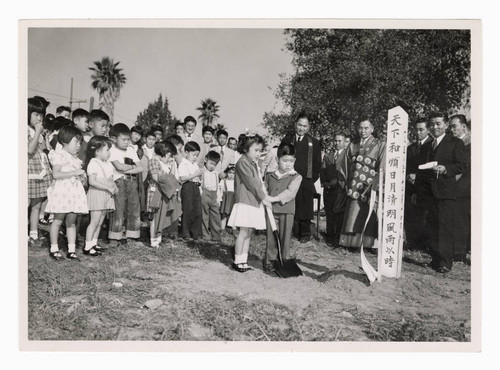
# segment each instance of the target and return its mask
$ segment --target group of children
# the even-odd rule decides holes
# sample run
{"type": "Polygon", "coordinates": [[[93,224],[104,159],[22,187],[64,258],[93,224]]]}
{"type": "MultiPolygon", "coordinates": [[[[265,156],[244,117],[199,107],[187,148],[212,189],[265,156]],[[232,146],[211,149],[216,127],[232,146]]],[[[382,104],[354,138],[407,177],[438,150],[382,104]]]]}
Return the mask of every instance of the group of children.
{"type": "Polygon", "coordinates": [[[51,214],[50,237],[50,256],[58,261],[64,258],[59,250],[58,238],[61,227],[65,223],[68,246],[67,259],[79,260],[76,250],[77,233],[83,223],[86,228],[83,255],[100,256],[104,249],[97,242],[103,224],[108,219],[108,239],[113,240],[139,239],[141,219],[149,221],[150,245],[155,248],[159,247],[164,231],[174,239],[179,234],[183,240],[208,240],[221,243],[221,232],[227,227],[239,230],[236,239],[233,269],[241,273],[251,269],[247,263],[250,241],[254,230],[268,229],[264,268],[271,269],[273,260],[277,257],[276,245],[264,207],[271,207],[279,230],[284,259],[289,258],[289,246],[295,208],[295,197],[302,177],[294,171],[295,150],[292,144],[281,144],[277,150],[278,170],[262,176],[258,164],[266,142],[258,135],[241,134],[237,139],[229,138],[225,130],[214,131],[212,127],[204,126],[201,138],[195,135],[196,120],[189,115],[182,124],[175,127],[176,133],[164,139],[162,126],[154,126],[145,135],[141,127],[135,126],[131,129],[121,122],[110,127],[108,114],[100,110],[86,111],[78,108],[70,116],[45,117],[47,103],[42,97],[28,98],[28,159],[29,245],[39,244],[38,223],[47,220],[43,214],[51,214]],[[90,216],[86,222],[81,218],[88,212],[90,216]]]}

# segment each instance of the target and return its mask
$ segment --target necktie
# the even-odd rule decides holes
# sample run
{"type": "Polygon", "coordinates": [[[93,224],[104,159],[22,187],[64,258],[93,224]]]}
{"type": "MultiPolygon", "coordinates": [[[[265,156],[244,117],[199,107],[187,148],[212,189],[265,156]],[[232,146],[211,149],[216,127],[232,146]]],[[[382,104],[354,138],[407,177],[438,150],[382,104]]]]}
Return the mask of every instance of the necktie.
{"type": "Polygon", "coordinates": [[[337,160],[339,153],[338,151],[335,151],[334,158],[334,160],[337,160]]]}
{"type": "Polygon", "coordinates": [[[432,147],[433,151],[434,150],[436,149],[438,144],[436,138],[433,142],[432,147]]]}
{"type": "Polygon", "coordinates": [[[423,143],[419,140],[417,143],[417,149],[419,153],[422,144],[423,143]]]}
{"type": "Polygon", "coordinates": [[[224,156],[224,151],[222,146],[220,152],[221,157],[221,161],[222,161],[224,156]]]}

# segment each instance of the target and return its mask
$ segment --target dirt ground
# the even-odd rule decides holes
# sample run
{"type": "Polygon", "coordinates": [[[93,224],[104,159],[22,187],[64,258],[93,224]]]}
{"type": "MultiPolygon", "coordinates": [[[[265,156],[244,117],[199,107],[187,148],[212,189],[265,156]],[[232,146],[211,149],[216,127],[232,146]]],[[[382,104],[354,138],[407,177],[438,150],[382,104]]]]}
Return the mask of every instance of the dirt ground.
{"type": "MultiPolygon", "coordinates": [[[[291,253],[303,271],[304,276],[282,279],[262,269],[262,258],[265,245],[265,235],[257,235],[252,241],[249,262],[253,270],[243,274],[231,270],[234,236],[225,233],[222,245],[165,240],[157,251],[147,246],[148,235],[145,228],[140,240],[122,245],[104,245],[108,250],[100,257],[85,256],[79,251],[81,262],[65,260],[57,262],[51,259],[46,248],[30,247],[28,251],[28,335],[31,340],[169,340],[253,341],[470,341],[471,295],[470,265],[455,262],[451,273],[440,275],[424,265],[431,258],[422,251],[405,251],[401,279],[386,278],[370,285],[361,268],[359,251],[330,247],[321,238],[302,244],[293,238],[291,253]]],[[[367,253],[370,263],[376,267],[376,254],[367,253]]]]}

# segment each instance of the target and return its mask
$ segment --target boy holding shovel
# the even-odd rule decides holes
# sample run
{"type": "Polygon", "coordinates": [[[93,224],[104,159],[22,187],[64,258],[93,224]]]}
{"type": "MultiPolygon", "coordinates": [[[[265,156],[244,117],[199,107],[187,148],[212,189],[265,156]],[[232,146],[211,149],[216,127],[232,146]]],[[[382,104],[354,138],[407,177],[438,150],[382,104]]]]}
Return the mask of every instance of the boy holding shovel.
{"type": "MultiPolygon", "coordinates": [[[[282,247],[282,260],[289,260],[289,246],[290,244],[295,212],[295,198],[303,177],[294,170],[295,156],[295,149],[292,144],[282,143],[278,148],[277,152],[278,162],[278,168],[276,171],[267,173],[265,177],[265,184],[272,203],[272,208],[279,235],[280,243],[282,247]]],[[[268,219],[266,218],[267,233],[266,242],[266,250],[263,265],[264,269],[271,272],[273,269],[272,261],[276,260],[278,254],[277,247],[273,232],[268,219]]]]}

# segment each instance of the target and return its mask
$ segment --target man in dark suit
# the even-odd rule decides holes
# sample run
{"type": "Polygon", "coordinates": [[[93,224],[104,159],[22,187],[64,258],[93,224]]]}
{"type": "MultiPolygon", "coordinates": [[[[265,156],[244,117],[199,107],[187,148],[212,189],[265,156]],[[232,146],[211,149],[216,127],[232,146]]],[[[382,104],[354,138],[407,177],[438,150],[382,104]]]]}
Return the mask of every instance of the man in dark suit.
{"type": "Polygon", "coordinates": [[[308,116],[304,114],[300,114],[297,118],[295,126],[296,131],[295,134],[288,134],[281,140],[283,142],[294,145],[296,149],[296,159],[294,168],[302,177],[301,185],[296,196],[296,202],[295,219],[297,223],[297,236],[302,242],[309,241],[311,234],[311,227],[310,223],[314,216],[314,195],[316,191],[314,184],[319,178],[321,163],[321,149],[319,141],[308,134],[311,127],[308,116]]]}
{"type": "Polygon", "coordinates": [[[346,188],[347,169],[346,146],[346,134],[342,133],[338,133],[334,138],[334,150],[324,156],[321,168],[320,176],[321,184],[324,189],[323,191],[324,207],[326,215],[326,228],[327,242],[332,244],[333,246],[337,246],[339,242],[347,199],[346,188]]]}
{"type": "Polygon", "coordinates": [[[417,202],[417,188],[415,183],[422,146],[427,143],[432,142],[433,138],[430,135],[426,117],[417,120],[414,126],[417,136],[417,140],[408,147],[407,152],[407,176],[405,198],[405,214],[404,218],[406,238],[406,243],[408,247],[423,249],[427,246],[428,238],[426,227],[426,214],[421,204],[417,202]]]}
{"type": "Polygon", "coordinates": [[[432,259],[430,266],[441,273],[449,272],[452,266],[454,251],[454,233],[455,229],[454,216],[458,191],[456,176],[463,174],[466,163],[464,143],[459,139],[447,134],[448,118],[446,114],[440,113],[432,113],[429,117],[429,127],[435,139],[432,143],[426,143],[422,148],[422,156],[420,161],[427,163],[430,168],[417,171],[417,182],[420,189],[418,196],[428,211],[428,226],[430,242],[430,251],[432,259]]]}
{"type": "Polygon", "coordinates": [[[464,142],[465,148],[466,167],[462,175],[457,175],[457,188],[458,186],[455,218],[454,260],[464,261],[467,253],[470,249],[471,217],[471,139],[468,130],[466,117],[461,114],[450,117],[450,131],[453,136],[460,139],[464,142]]]}

